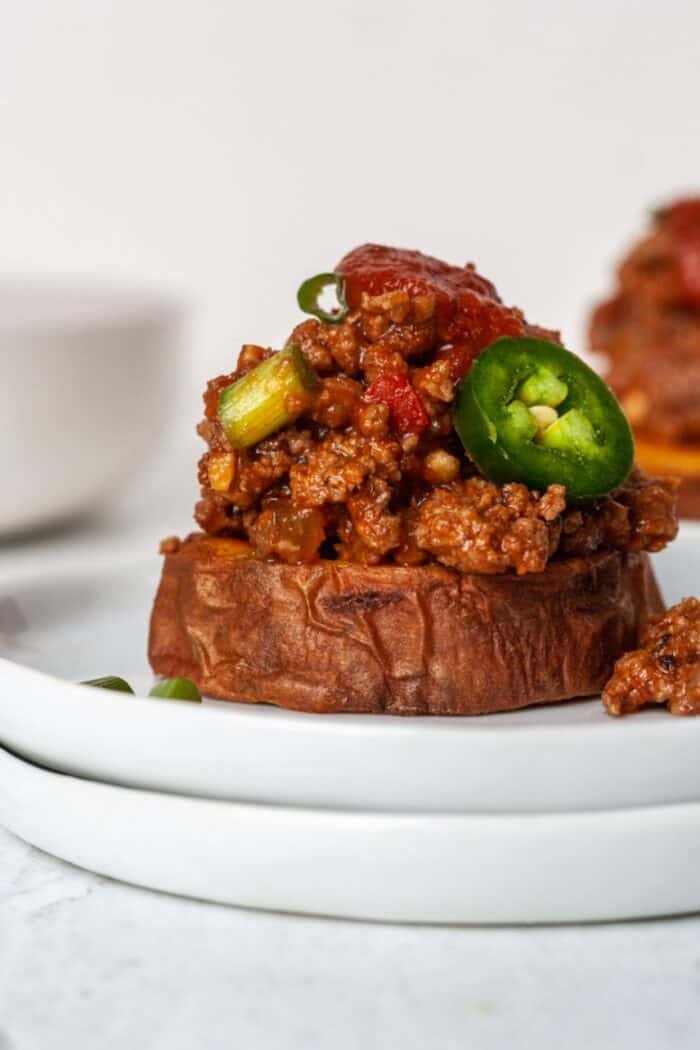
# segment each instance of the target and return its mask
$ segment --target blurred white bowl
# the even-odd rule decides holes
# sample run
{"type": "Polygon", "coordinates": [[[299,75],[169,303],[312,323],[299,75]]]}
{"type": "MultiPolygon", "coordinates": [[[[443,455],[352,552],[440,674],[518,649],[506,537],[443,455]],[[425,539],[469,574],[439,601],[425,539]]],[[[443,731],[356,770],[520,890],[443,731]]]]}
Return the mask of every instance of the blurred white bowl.
{"type": "Polygon", "coordinates": [[[125,483],[149,457],[158,440],[170,405],[179,368],[181,311],[174,302],[148,294],[117,289],[4,279],[0,281],[0,533],[9,534],[49,525],[97,507],[122,492],[125,483]]]}

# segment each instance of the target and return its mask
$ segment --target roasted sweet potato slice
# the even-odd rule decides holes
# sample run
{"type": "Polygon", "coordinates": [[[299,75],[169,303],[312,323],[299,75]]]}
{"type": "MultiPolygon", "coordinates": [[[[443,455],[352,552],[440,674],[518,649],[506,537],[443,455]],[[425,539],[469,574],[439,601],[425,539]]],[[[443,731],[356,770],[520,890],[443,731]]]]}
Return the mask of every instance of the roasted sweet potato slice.
{"type": "Polygon", "coordinates": [[[642,627],[663,608],[647,554],[598,553],[587,558],[553,562],[544,573],[533,575],[465,575],[440,567],[363,566],[339,562],[292,565],[256,560],[243,543],[195,535],[167,554],[151,620],[149,657],[156,674],[191,677],[209,696],[317,712],[383,712],[395,714],[482,714],[599,693],[620,654],[637,646],[642,627]]]}

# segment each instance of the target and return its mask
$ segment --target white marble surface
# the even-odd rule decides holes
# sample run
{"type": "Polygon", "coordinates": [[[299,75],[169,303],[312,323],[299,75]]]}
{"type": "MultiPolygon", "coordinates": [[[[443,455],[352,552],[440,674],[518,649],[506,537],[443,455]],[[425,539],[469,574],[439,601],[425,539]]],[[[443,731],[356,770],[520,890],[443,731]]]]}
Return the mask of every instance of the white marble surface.
{"type": "MultiPolygon", "coordinates": [[[[404,1050],[497,1050],[501,1048],[591,1050],[611,1047],[634,1050],[695,1050],[700,1026],[700,917],[585,927],[518,928],[440,928],[385,926],[249,912],[159,895],[91,875],[43,854],[0,829],[0,1050],[224,1050],[310,1050],[314,1048],[404,1050]]],[[[154,546],[181,516],[164,506],[160,521],[135,513],[133,506],[80,530],[0,547],[0,574],[31,559],[69,556],[83,544],[154,546]]]]}
{"type": "Polygon", "coordinates": [[[700,918],[582,927],[463,929],[385,926],[249,912],[155,894],[99,878],[48,857],[0,830],[0,1050],[191,1050],[319,1048],[380,1050],[533,1048],[687,1050],[697,1047],[700,1021],[700,918]]]}

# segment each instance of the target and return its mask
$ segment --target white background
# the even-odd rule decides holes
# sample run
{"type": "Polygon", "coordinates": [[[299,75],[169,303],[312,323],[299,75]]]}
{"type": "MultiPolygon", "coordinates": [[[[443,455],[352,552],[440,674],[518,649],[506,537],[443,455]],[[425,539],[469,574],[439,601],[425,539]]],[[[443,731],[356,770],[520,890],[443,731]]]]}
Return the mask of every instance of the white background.
{"type": "Polygon", "coordinates": [[[133,278],[182,293],[194,305],[193,360],[188,426],[199,416],[199,389],[207,376],[227,370],[241,341],[279,344],[296,320],[295,290],[303,276],[331,267],[349,247],[368,239],[424,249],[458,263],[473,258],[509,302],[520,304],[534,321],[560,327],[573,348],[580,348],[584,308],[606,284],[611,259],[639,228],[650,205],[679,190],[700,189],[700,4],[594,0],[571,2],[356,0],[242,3],[195,0],[0,0],[0,269],[133,278]]]}

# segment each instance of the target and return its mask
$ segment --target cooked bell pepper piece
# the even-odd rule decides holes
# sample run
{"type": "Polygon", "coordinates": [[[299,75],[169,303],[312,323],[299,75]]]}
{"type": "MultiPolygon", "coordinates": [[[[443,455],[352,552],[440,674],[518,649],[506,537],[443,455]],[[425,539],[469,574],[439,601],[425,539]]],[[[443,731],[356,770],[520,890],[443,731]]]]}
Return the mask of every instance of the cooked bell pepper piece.
{"type": "Polygon", "coordinates": [[[322,273],[309,278],[303,282],[297,293],[298,304],[302,311],[311,314],[326,324],[337,324],[343,321],[350,311],[344,298],[344,282],[342,277],[335,273],[322,273]],[[335,287],[338,306],[330,311],[324,310],[319,304],[319,299],[323,291],[331,285],[335,287]]]}
{"type": "Polygon", "coordinates": [[[629,424],[611,390],[583,361],[559,345],[531,338],[501,338],[481,353],[459,387],[454,425],[468,454],[489,479],[498,483],[517,481],[539,491],[556,482],[566,486],[568,498],[578,502],[603,496],[618,486],[628,476],[634,457],[634,444],[629,424]]]}
{"type": "Polygon", "coordinates": [[[319,386],[318,378],[301,351],[295,344],[267,358],[251,371],[223,390],[219,399],[218,418],[228,439],[234,448],[240,449],[253,445],[293,422],[303,410],[310,394],[319,386]]]}
{"type": "Polygon", "coordinates": [[[429,419],[423,404],[411,383],[408,375],[396,372],[386,372],[378,376],[365,391],[366,400],[384,402],[389,406],[392,421],[401,435],[419,434],[429,425],[429,419]]]}

